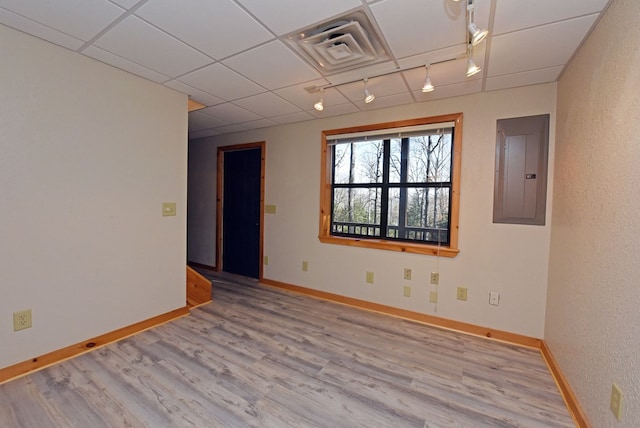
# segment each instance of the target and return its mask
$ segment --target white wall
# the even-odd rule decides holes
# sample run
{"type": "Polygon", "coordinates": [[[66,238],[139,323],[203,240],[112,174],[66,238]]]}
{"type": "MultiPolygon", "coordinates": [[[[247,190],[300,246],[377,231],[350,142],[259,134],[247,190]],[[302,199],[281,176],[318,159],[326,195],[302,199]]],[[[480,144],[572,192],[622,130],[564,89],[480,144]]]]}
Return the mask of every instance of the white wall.
{"type": "MultiPolygon", "coordinates": [[[[496,126],[496,119],[551,113],[551,130],[555,125],[555,83],[531,87],[480,94],[286,125],[203,139],[196,142],[199,156],[207,156],[206,144],[210,144],[207,155],[215,157],[215,146],[266,140],[266,203],[277,205],[277,214],[265,214],[264,254],[270,258],[263,277],[275,280],[451,319],[539,338],[543,336],[550,226],[492,224],[496,126]],[[318,242],[321,130],[331,129],[457,112],[464,112],[459,255],[453,259],[326,244],[318,242]],[[428,302],[429,291],[436,289],[429,284],[429,272],[440,271],[440,301],[436,307],[428,302]],[[468,287],[468,302],[456,300],[456,286],[468,287]],[[501,292],[500,306],[488,305],[489,291],[501,292]],[[375,285],[365,284],[365,271],[374,271],[375,285]],[[413,269],[413,278],[410,282],[403,279],[403,268],[413,269]],[[403,297],[404,285],[412,286],[412,298],[403,297]],[[301,272],[302,260],[309,261],[309,272],[301,272]]],[[[206,215],[215,222],[215,210],[206,215]]],[[[555,138],[551,134],[550,141],[552,154],[555,138]]],[[[214,260],[197,260],[212,265],[214,260]]],[[[550,175],[549,186],[554,182],[550,175]]]]}
{"type": "Polygon", "coordinates": [[[0,26],[0,50],[3,59],[0,71],[0,260],[0,367],[5,367],[172,310],[185,305],[187,123],[186,96],[19,32],[0,26]],[[32,308],[33,328],[13,333],[12,312],[32,308]],[[161,204],[165,201],[178,202],[177,217],[161,217],[161,204]]]}
{"type": "Polygon", "coordinates": [[[640,3],[635,0],[615,0],[559,81],[555,185],[545,339],[594,427],[640,427],[640,258],[640,227],[638,223],[640,208],[640,104],[638,96],[640,85],[640,45],[633,29],[640,28],[640,3]],[[611,388],[614,381],[624,393],[622,423],[618,423],[609,410],[611,388]]]}

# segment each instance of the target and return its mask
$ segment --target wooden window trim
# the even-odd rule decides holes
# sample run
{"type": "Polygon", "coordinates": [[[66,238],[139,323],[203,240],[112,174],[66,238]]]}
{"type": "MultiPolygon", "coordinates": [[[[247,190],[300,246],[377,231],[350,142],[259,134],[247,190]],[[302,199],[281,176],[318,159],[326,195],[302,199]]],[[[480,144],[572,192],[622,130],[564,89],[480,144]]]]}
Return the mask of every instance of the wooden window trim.
{"type": "Polygon", "coordinates": [[[353,127],[322,131],[321,146],[321,180],[320,197],[319,240],[324,243],[386,250],[422,254],[454,258],[458,253],[459,207],[462,141],[463,113],[454,113],[445,115],[353,127]],[[330,136],[349,133],[373,131],[387,129],[391,131],[395,128],[432,124],[442,122],[454,122],[453,157],[453,170],[451,196],[450,242],[448,246],[402,242],[380,239],[364,239],[334,236],[330,235],[331,219],[331,164],[328,157],[328,146],[327,141],[330,136]]]}

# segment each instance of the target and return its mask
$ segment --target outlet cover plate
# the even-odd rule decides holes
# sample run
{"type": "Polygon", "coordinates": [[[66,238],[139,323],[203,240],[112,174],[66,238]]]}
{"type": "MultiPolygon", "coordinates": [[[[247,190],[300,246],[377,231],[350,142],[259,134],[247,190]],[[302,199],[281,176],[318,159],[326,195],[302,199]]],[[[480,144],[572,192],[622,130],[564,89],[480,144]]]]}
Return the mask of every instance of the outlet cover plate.
{"type": "Polygon", "coordinates": [[[437,272],[431,272],[430,280],[431,284],[435,285],[439,284],[439,273],[437,272]]]}
{"type": "Polygon", "coordinates": [[[407,280],[411,280],[412,272],[412,270],[408,268],[405,268],[404,271],[404,279],[407,280]]]}
{"type": "Polygon", "coordinates": [[[499,305],[500,297],[500,293],[498,292],[490,292],[489,300],[489,304],[492,305],[497,306],[499,305]]]}
{"type": "Polygon", "coordinates": [[[612,389],[610,401],[610,408],[615,417],[620,421],[622,417],[622,410],[623,396],[622,392],[618,386],[614,383],[612,386],[612,389]]]}
{"type": "Polygon", "coordinates": [[[438,301],[438,293],[435,291],[430,291],[429,298],[430,303],[437,303],[438,301]]]}
{"type": "Polygon", "coordinates": [[[403,291],[403,296],[406,297],[411,297],[411,287],[409,286],[404,286],[403,291]]]}
{"type": "Polygon", "coordinates": [[[26,310],[20,311],[13,313],[14,331],[17,331],[33,327],[32,326],[32,314],[30,309],[26,310]]]}
{"type": "Polygon", "coordinates": [[[463,287],[457,287],[457,299],[459,300],[466,301],[467,299],[467,288],[463,287]]]}
{"type": "Polygon", "coordinates": [[[366,272],[366,283],[371,284],[375,283],[374,282],[374,273],[372,272],[366,272]]]}

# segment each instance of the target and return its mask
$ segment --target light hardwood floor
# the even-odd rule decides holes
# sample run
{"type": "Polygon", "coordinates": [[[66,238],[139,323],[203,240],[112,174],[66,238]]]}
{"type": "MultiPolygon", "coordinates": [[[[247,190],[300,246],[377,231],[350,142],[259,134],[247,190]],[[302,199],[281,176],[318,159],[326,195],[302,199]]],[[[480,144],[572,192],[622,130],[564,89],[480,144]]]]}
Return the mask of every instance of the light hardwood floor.
{"type": "Polygon", "coordinates": [[[249,280],[217,275],[214,280],[214,302],[193,310],[192,315],[0,386],[0,427],[332,427],[575,427],[539,351],[453,332],[262,286],[249,280]]]}

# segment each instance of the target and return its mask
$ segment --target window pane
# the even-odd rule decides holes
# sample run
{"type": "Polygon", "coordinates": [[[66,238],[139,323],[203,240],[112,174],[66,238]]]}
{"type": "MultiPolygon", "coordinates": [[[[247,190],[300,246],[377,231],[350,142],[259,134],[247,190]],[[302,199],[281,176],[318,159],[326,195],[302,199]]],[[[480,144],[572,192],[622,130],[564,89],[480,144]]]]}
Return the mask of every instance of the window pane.
{"type": "Polygon", "coordinates": [[[390,183],[416,183],[451,182],[451,132],[445,133],[411,137],[403,139],[408,145],[406,164],[407,171],[402,171],[402,148],[403,140],[399,139],[391,139],[390,164],[390,183]],[[406,175],[406,180],[401,178],[406,175]]]}
{"type": "Polygon", "coordinates": [[[396,188],[389,188],[388,224],[387,237],[391,238],[448,243],[449,216],[449,188],[396,188]]]}
{"type": "Polygon", "coordinates": [[[332,228],[333,232],[372,236],[380,236],[381,188],[336,188],[334,191],[334,203],[332,217],[332,228]]]}
{"type": "Polygon", "coordinates": [[[383,140],[373,140],[339,144],[334,146],[334,160],[335,172],[334,183],[341,184],[352,184],[381,183],[383,172],[383,140]]]}

